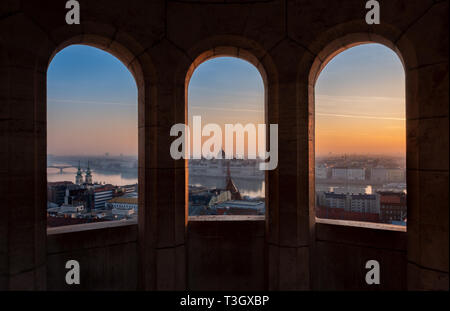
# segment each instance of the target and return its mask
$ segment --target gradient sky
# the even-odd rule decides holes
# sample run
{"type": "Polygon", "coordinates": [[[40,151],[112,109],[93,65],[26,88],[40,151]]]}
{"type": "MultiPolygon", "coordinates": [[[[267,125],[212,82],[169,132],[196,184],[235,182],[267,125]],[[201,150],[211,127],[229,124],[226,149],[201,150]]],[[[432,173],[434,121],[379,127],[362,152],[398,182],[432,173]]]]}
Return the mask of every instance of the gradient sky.
{"type": "MultiPolygon", "coordinates": [[[[80,45],[73,45],[63,50],[54,57],[48,69],[47,93],[48,99],[48,154],[64,155],[121,154],[137,155],[137,91],[134,79],[129,71],[117,58],[99,49],[80,45]]],[[[404,72],[401,62],[394,52],[380,44],[366,44],[349,49],[334,57],[320,75],[316,85],[316,154],[341,153],[405,153],[405,127],[404,72]]],[[[264,123],[264,85],[258,70],[248,62],[237,58],[221,57],[204,62],[194,72],[188,88],[188,111],[190,123],[193,114],[202,116],[202,123],[217,123],[221,126],[225,123],[264,123]]]]}
{"type": "Polygon", "coordinates": [[[96,155],[108,152],[112,155],[117,155],[121,153],[125,155],[137,155],[138,151],[137,110],[137,89],[135,81],[128,69],[115,57],[108,53],[96,48],[82,45],[72,45],[59,52],[53,59],[48,69],[47,76],[47,124],[48,154],[63,155],[96,155]]]}
{"type": "Polygon", "coordinates": [[[315,93],[316,123],[316,155],[323,155],[331,153],[340,154],[344,153],[389,154],[404,155],[406,150],[405,111],[405,82],[403,65],[398,57],[391,49],[379,44],[366,44],[351,48],[335,56],[327,65],[321,73],[316,83],[315,93]]]}
{"type": "MultiPolygon", "coordinates": [[[[222,57],[209,60],[197,67],[192,76],[189,84],[188,93],[188,121],[192,131],[192,116],[201,116],[202,120],[202,125],[209,123],[215,123],[222,127],[222,139],[223,149],[225,149],[225,135],[224,124],[233,124],[240,123],[244,126],[249,123],[255,124],[256,129],[258,124],[264,124],[264,86],[263,81],[259,72],[253,65],[246,61],[241,59],[229,57],[222,57]]],[[[209,138],[204,136],[203,141],[209,138]]]]}

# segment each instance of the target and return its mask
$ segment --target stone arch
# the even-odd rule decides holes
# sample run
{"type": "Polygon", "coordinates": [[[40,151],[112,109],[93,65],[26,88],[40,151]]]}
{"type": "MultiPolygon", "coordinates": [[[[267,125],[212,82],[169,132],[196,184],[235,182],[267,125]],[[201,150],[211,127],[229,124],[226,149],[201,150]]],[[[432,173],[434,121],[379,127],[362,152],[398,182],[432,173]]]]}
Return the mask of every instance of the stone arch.
{"type": "MultiPolygon", "coordinates": [[[[235,57],[246,61],[256,67],[260,74],[263,81],[264,89],[264,116],[266,124],[274,123],[278,123],[278,117],[277,113],[278,109],[278,76],[275,64],[266,50],[261,47],[258,43],[244,37],[227,35],[215,36],[206,39],[191,48],[186,54],[189,58],[190,62],[186,62],[181,65],[176,75],[177,85],[184,87],[177,94],[183,94],[185,111],[185,123],[187,123],[188,89],[190,80],[196,68],[205,62],[211,59],[221,57],[235,57]]],[[[265,179],[266,203],[266,222],[268,222],[270,205],[270,190],[277,187],[275,175],[274,171],[269,171],[266,175],[265,179]]],[[[187,205],[185,209],[187,212],[187,205]]]]}
{"type": "MultiPolygon", "coordinates": [[[[119,59],[132,74],[136,83],[138,92],[138,115],[146,115],[145,111],[149,111],[148,100],[153,101],[154,99],[145,98],[147,93],[146,87],[152,88],[156,79],[156,73],[154,68],[147,53],[136,54],[126,47],[123,43],[118,41],[114,36],[109,38],[105,36],[97,34],[78,34],[65,39],[52,49],[47,50],[46,57],[40,62],[45,62],[46,66],[45,73],[46,73],[48,66],[56,54],[68,46],[76,44],[91,46],[105,51],[119,59]]],[[[138,117],[139,126],[140,128],[144,124],[144,117],[138,117]]],[[[139,149],[144,148],[144,146],[140,146],[139,149]]],[[[148,94],[152,94],[150,91],[148,94]]],[[[44,102],[46,103],[46,98],[44,102]]]]}
{"type": "MultiPolygon", "coordinates": [[[[278,107],[279,103],[278,90],[279,86],[278,71],[276,66],[270,54],[261,46],[256,42],[245,37],[229,35],[210,36],[183,53],[187,56],[178,67],[175,75],[176,79],[176,90],[177,102],[184,104],[185,125],[187,121],[188,93],[189,82],[196,68],[204,62],[214,58],[223,57],[235,57],[246,61],[255,66],[262,78],[264,87],[264,118],[266,124],[278,124],[278,107]]],[[[265,228],[265,233],[266,239],[274,230],[271,218],[276,218],[278,202],[278,169],[267,171],[265,175],[265,199],[266,203],[265,228]]],[[[261,277],[266,281],[269,274],[268,259],[264,257],[264,270],[261,277]]],[[[186,197],[185,214],[185,225],[188,226],[188,214],[187,199],[186,197]]],[[[268,256],[269,243],[265,243],[263,247],[265,256],[268,256]]],[[[188,174],[186,174],[184,181],[187,196],[188,174]]],[[[185,167],[188,167],[187,162],[185,162],[185,167]]],[[[191,273],[189,267],[187,273],[191,273]]]]}
{"type": "MultiPolygon", "coordinates": [[[[228,56],[234,56],[245,60],[253,64],[260,72],[265,82],[270,83],[277,80],[277,72],[273,61],[267,51],[258,43],[245,37],[233,35],[219,35],[209,37],[199,42],[186,51],[185,52],[189,59],[190,63],[185,63],[180,66],[178,75],[183,76],[183,79],[190,77],[193,71],[189,73],[189,70],[193,70],[205,61],[213,57],[228,56]]],[[[181,78],[181,76],[177,76],[177,80],[181,78]]]]}
{"type": "Polygon", "coordinates": [[[130,71],[133,76],[137,86],[138,94],[138,102],[139,128],[145,124],[145,116],[150,117],[146,112],[150,111],[150,103],[156,102],[156,86],[157,76],[156,69],[148,53],[142,50],[136,48],[137,44],[131,37],[124,33],[120,32],[120,38],[128,38],[125,40],[118,40],[118,32],[114,32],[107,36],[103,34],[93,33],[87,33],[77,34],[63,39],[50,49],[45,45],[46,50],[45,57],[38,60],[41,64],[36,68],[45,68],[45,74],[49,65],[53,58],[58,52],[71,45],[79,44],[94,47],[105,51],[112,55],[122,62],[126,68],[130,71]],[[133,49],[127,47],[132,45],[133,49]]]}
{"type": "MultiPolygon", "coordinates": [[[[138,226],[140,231],[151,226],[146,215],[151,214],[151,210],[154,206],[152,199],[147,193],[154,181],[149,174],[147,168],[149,164],[157,155],[153,152],[149,152],[152,137],[153,129],[148,126],[156,111],[152,107],[156,105],[157,97],[157,74],[149,53],[128,35],[118,30],[112,28],[107,34],[97,31],[75,34],[64,27],[65,31],[58,29],[58,33],[65,33],[57,42],[45,43],[41,48],[37,61],[35,71],[39,73],[38,77],[43,80],[35,84],[35,93],[38,98],[37,107],[40,111],[46,111],[47,104],[46,91],[46,79],[47,69],[52,59],[58,52],[71,45],[77,44],[91,46],[105,51],[114,56],[123,63],[133,76],[137,87],[138,97],[138,171],[139,193],[138,226]]],[[[139,244],[139,268],[149,265],[148,254],[154,251],[145,239],[139,239],[143,242],[139,244]]],[[[111,29],[104,25],[98,25],[94,27],[91,23],[87,22],[91,29],[111,29]]],[[[46,146],[47,137],[45,135],[38,140],[39,145],[46,146]]],[[[148,285],[142,282],[138,285],[143,288],[148,285]]]]}
{"type": "Polygon", "coordinates": [[[79,28],[80,31],[73,31],[70,25],[66,25],[53,31],[49,36],[50,42],[43,45],[39,54],[41,57],[37,61],[37,68],[47,68],[53,58],[58,52],[71,45],[77,44],[86,45],[104,50],[119,59],[132,74],[138,86],[138,88],[146,83],[154,84],[157,79],[156,69],[149,55],[143,47],[132,37],[128,34],[110,25],[86,21],[83,24],[83,28],[79,28]]]}
{"type": "Polygon", "coordinates": [[[371,33],[352,33],[336,39],[324,46],[320,53],[316,55],[309,71],[308,80],[308,85],[314,86],[321,72],[334,57],[346,50],[359,45],[370,43],[379,43],[389,48],[395,52],[401,61],[405,70],[408,68],[402,53],[395,43],[379,35],[371,33]]]}
{"type": "Polygon", "coordinates": [[[233,57],[245,60],[255,66],[258,70],[263,80],[264,85],[267,86],[267,76],[266,71],[264,67],[256,56],[247,50],[232,46],[216,46],[199,54],[195,59],[187,71],[185,82],[186,86],[189,85],[190,80],[192,75],[196,68],[200,66],[203,63],[211,59],[221,57],[233,57]]]}
{"type": "Polygon", "coordinates": [[[203,63],[209,60],[214,58],[225,57],[233,57],[241,59],[246,61],[255,66],[260,74],[263,81],[264,89],[264,99],[265,101],[264,106],[265,116],[265,120],[268,120],[268,109],[269,105],[268,100],[268,79],[267,72],[264,65],[260,61],[254,54],[247,50],[238,47],[232,46],[216,46],[198,54],[190,66],[186,73],[184,87],[185,85],[185,105],[187,109],[188,101],[188,88],[191,77],[195,70],[203,63]]]}
{"type": "MultiPolygon", "coordinates": [[[[309,216],[309,230],[312,248],[310,255],[314,257],[315,239],[315,189],[314,185],[315,171],[315,141],[314,137],[315,119],[315,97],[314,93],[315,83],[321,71],[334,56],[349,48],[366,43],[380,43],[391,49],[398,55],[404,66],[406,78],[408,68],[414,67],[417,62],[414,47],[402,30],[386,23],[375,26],[366,24],[364,20],[353,20],[329,28],[322,32],[311,42],[303,46],[306,50],[297,67],[297,94],[296,98],[297,104],[297,118],[303,122],[307,128],[300,129],[299,152],[308,150],[308,170],[298,176],[302,181],[308,183],[309,190],[307,212],[309,216]]],[[[406,112],[408,118],[408,110],[414,110],[414,108],[409,108],[408,105],[415,105],[408,98],[408,89],[413,89],[415,82],[406,79],[406,112]]],[[[314,262],[314,258],[310,256],[310,262],[314,262]]],[[[314,268],[311,263],[310,269],[314,272],[314,268]]],[[[406,126],[408,132],[408,122],[406,126]]],[[[410,185],[410,179],[407,184],[410,185]]]]}
{"type": "MultiPolygon", "coordinates": [[[[407,74],[407,62],[403,56],[403,54],[394,42],[380,35],[372,33],[350,33],[335,39],[323,47],[323,49],[317,54],[312,63],[307,78],[308,93],[307,101],[309,120],[308,119],[309,129],[309,150],[310,184],[314,186],[314,152],[315,136],[314,132],[315,124],[314,116],[315,108],[315,84],[321,72],[325,67],[335,56],[344,51],[351,48],[362,44],[373,43],[379,43],[389,48],[395,52],[401,61],[405,70],[405,79],[407,74]]],[[[310,187],[310,199],[309,208],[312,215],[315,215],[314,210],[315,199],[314,190],[315,187],[310,187]]],[[[409,105],[408,97],[406,95],[406,116],[408,120],[408,107],[409,105]]],[[[406,54],[411,55],[412,47],[408,46],[409,50],[406,54]]],[[[406,82],[406,92],[404,93],[408,94],[408,82],[406,82]]],[[[304,75],[302,79],[306,79],[304,75]]],[[[408,127],[408,121],[406,126],[408,127]]]]}
{"type": "MultiPolygon", "coordinates": [[[[405,36],[385,26],[381,34],[370,32],[352,32],[336,37],[331,36],[328,44],[322,46],[321,50],[313,57],[308,56],[309,70],[304,72],[308,76],[303,75],[302,78],[307,88],[299,89],[299,94],[307,96],[306,100],[308,111],[309,143],[309,181],[310,185],[309,204],[309,210],[311,214],[312,228],[315,228],[315,188],[314,184],[315,168],[315,136],[314,132],[315,126],[315,84],[321,72],[331,59],[343,51],[362,44],[373,43],[379,43],[393,50],[402,62],[405,75],[405,93],[406,127],[406,156],[407,170],[410,162],[408,158],[412,151],[412,142],[408,135],[408,131],[412,127],[412,123],[411,119],[417,108],[418,103],[414,101],[409,95],[417,84],[417,80],[411,78],[408,74],[410,69],[416,67],[417,61],[414,47],[405,36]]],[[[408,189],[418,189],[419,179],[407,176],[407,185],[408,189]]],[[[414,238],[410,231],[416,230],[408,224],[408,230],[407,235],[408,241],[408,248],[414,238]]],[[[408,215],[414,214],[413,207],[410,203],[412,195],[408,194],[408,204],[407,202],[408,215]]],[[[299,68],[308,68],[305,62],[299,68]]],[[[315,236],[314,229],[310,233],[315,236]]]]}
{"type": "MultiPolygon", "coordinates": [[[[239,36],[223,35],[210,37],[200,42],[184,53],[189,57],[180,65],[176,75],[176,81],[177,85],[183,85],[185,94],[187,94],[187,89],[191,77],[196,68],[201,64],[206,61],[213,58],[227,56],[239,58],[249,62],[257,68],[262,77],[265,89],[265,101],[266,121],[273,115],[268,111],[273,108],[277,102],[276,91],[278,84],[278,75],[275,64],[266,50],[255,41],[239,36]]],[[[187,108],[187,97],[185,97],[185,105],[187,108]]]]}
{"type": "MultiPolygon", "coordinates": [[[[421,76],[418,69],[422,66],[419,62],[419,47],[414,42],[415,38],[408,38],[409,32],[399,30],[392,26],[384,24],[372,28],[368,31],[362,32],[350,27],[345,31],[330,31],[320,37],[320,42],[316,42],[313,50],[317,53],[306,56],[299,67],[299,79],[303,84],[299,83],[298,98],[303,98],[308,111],[309,137],[309,183],[314,181],[314,84],[320,72],[326,64],[328,60],[338,53],[353,46],[363,43],[379,43],[393,49],[402,61],[405,72],[406,143],[407,183],[408,192],[407,203],[408,222],[406,236],[406,255],[408,259],[408,268],[404,267],[407,278],[407,287],[425,286],[418,281],[418,275],[427,269],[423,262],[433,262],[428,254],[422,251],[423,244],[421,234],[429,234],[421,225],[421,217],[424,213],[421,206],[421,197],[428,195],[430,190],[424,188],[420,168],[425,166],[421,160],[422,155],[427,153],[431,145],[420,136],[429,129],[421,119],[428,119],[430,115],[425,107],[433,107],[432,103],[418,97],[417,94],[425,89],[426,94],[431,93],[420,82],[428,78],[425,74],[421,76]]],[[[309,202],[310,213],[314,216],[314,187],[310,187],[309,202]]],[[[311,217],[311,235],[315,234],[315,217],[311,217]]],[[[433,208],[427,206],[427,213],[433,212],[433,208]]]]}

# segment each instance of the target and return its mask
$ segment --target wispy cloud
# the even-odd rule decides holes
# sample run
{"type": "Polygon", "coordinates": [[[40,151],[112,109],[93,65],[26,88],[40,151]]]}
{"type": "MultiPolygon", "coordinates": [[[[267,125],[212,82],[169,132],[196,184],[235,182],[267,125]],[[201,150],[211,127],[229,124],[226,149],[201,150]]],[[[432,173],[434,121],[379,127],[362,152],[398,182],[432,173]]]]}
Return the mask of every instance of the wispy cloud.
{"type": "Polygon", "coordinates": [[[334,95],[316,94],[316,99],[321,99],[334,101],[343,102],[365,102],[384,101],[405,101],[405,97],[391,97],[369,96],[350,96],[334,95]]]}
{"type": "Polygon", "coordinates": [[[198,96],[199,94],[205,97],[210,96],[219,97],[217,96],[224,97],[234,98],[238,97],[243,98],[241,97],[252,98],[260,98],[264,96],[264,91],[262,88],[261,92],[257,91],[238,90],[234,89],[233,90],[216,88],[212,87],[195,85],[189,88],[189,94],[194,94],[198,96]]]}
{"type": "Polygon", "coordinates": [[[329,116],[348,118],[371,119],[384,120],[405,121],[405,99],[402,97],[358,96],[341,96],[319,95],[316,98],[316,115],[329,116]]]}
{"type": "Polygon", "coordinates": [[[74,100],[66,99],[62,99],[48,98],[48,102],[59,103],[73,104],[92,105],[111,105],[120,106],[137,107],[137,103],[135,104],[119,102],[112,102],[94,101],[74,100]]]}
{"type": "Polygon", "coordinates": [[[379,116],[359,115],[344,114],[326,113],[316,112],[316,115],[323,116],[341,117],[346,118],[350,118],[367,119],[386,120],[392,120],[401,121],[405,121],[405,118],[389,117],[379,116]]]}
{"type": "Polygon", "coordinates": [[[194,110],[208,110],[223,111],[242,112],[248,112],[261,113],[264,111],[260,109],[253,109],[235,108],[216,107],[200,106],[190,106],[189,108],[194,110]]]}

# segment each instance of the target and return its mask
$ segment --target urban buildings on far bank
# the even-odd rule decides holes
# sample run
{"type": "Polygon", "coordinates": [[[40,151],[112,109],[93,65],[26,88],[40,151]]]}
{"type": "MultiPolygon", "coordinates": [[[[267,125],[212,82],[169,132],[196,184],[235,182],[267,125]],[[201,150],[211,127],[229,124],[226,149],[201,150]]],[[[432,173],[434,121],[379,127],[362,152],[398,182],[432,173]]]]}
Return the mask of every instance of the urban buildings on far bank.
{"type": "Polygon", "coordinates": [[[332,155],[316,159],[315,175],[316,197],[316,217],[323,218],[376,222],[402,225],[406,225],[407,218],[406,193],[406,175],[404,158],[388,156],[342,155],[332,155]]]}
{"type": "Polygon", "coordinates": [[[362,194],[340,193],[318,191],[316,194],[316,216],[320,218],[360,221],[374,222],[401,225],[406,225],[407,215],[406,194],[402,192],[384,191],[386,192],[377,192],[373,194],[362,194]]]}
{"type": "Polygon", "coordinates": [[[110,184],[102,184],[94,183],[92,172],[88,166],[84,177],[79,164],[74,183],[70,181],[52,182],[47,182],[47,220],[49,227],[83,223],[100,221],[113,220],[128,219],[137,217],[137,197],[138,185],[115,186],[110,184]],[[130,204],[120,204],[120,199],[124,200],[130,204]]]}
{"type": "Polygon", "coordinates": [[[373,183],[388,183],[403,182],[405,179],[405,169],[401,168],[362,168],[340,167],[335,167],[317,166],[315,169],[315,176],[317,180],[325,180],[329,179],[337,181],[367,181],[373,183]]]}

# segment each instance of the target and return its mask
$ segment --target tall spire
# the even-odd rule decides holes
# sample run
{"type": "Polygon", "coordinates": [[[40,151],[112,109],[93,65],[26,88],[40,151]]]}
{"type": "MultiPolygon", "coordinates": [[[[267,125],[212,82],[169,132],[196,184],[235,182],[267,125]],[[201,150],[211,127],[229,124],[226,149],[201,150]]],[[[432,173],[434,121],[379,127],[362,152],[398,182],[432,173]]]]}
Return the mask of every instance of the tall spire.
{"type": "Polygon", "coordinates": [[[81,176],[82,174],[81,169],[81,165],[79,160],[78,170],[77,171],[77,176],[81,176]]]}
{"type": "Polygon", "coordinates": [[[76,181],[75,183],[79,185],[81,185],[83,182],[83,178],[82,174],[80,160],[79,163],[78,168],[76,176],[76,181]]]}
{"type": "Polygon", "coordinates": [[[93,180],[90,168],[89,159],[88,161],[88,166],[86,172],[85,182],[88,184],[92,184],[93,182],[93,180]]]}
{"type": "Polygon", "coordinates": [[[233,200],[242,200],[240,192],[236,185],[234,183],[231,177],[230,166],[230,160],[226,160],[227,162],[227,169],[226,186],[226,190],[228,190],[231,194],[232,201],[233,200]]]}

